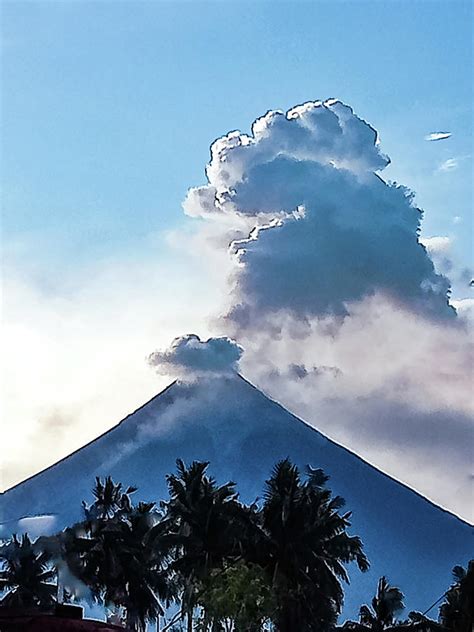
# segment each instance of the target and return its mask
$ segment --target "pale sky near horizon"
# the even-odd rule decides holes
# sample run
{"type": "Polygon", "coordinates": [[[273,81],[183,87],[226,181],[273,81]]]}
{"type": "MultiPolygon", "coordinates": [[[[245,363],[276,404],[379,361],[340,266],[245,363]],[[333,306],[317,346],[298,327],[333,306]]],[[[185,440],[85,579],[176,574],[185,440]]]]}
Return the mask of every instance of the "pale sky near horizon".
{"type": "Polygon", "coordinates": [[[184,254],[178,243],[192,221],[183,214],[181,204],[189,187],[202,184],[211,141],[233,129],[248,132],[252,121],[270,109],[287,109],[304,101],[337,97],[378,130],[383,150],[393,161],[383,175],[415,190],[417,204],[425,210],[422,237],[446,237],[446,254],[452,262],[453,297],[459,299],[473,297],[462,271],[472,266],[472,3],[463,1],[317,2],[84,2],[3,1],[1,30],[3,265],[3,431],[7,455],[0,489],[7,488],[104,431],[166,384],[166,378],[153,375],[143,358],[178,335],[196,331],[203,336],[214,333],[209,318],[219,307],[225,287],[209,263],[184,254]],[[430,143],[424,139],[431,132],[451,132],[450,138],[430,143]]]}

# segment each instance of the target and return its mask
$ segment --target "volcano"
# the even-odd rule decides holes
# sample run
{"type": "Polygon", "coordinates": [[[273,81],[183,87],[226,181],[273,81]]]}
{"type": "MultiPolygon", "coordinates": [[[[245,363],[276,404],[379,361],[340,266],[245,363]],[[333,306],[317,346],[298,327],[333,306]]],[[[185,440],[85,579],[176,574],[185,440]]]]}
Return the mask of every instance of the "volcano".
{"type": "Polygon", "coordinates": [[[352,512],[350,533],[361,537],[371,565],[370,571],[362,574],[353,566],[349,567],[351,583],[346,590],[344,616],[355,617],[361,604],[367,601],[374,592],[378,578],[385,575],[406,594],[406,609],[425,610],[442,595],[450,583],[452,567],[456,564],[464,565],[472,554],[473,530],[471,526],[375,468],[347,449],[332,441],[278,404],[239,375],[187,382],[175,382],[103,435],[50,467],[6,491],[1,497],[0,517],[3,538],[14,532],[29,531],[31,535],[57,531],[81,517],[81,500],[90,501],[94,477],[109,475],[126,485],[133,484],[140,489],[134,497],[146,500],[167,499],[166,474],[175,471],[175,459],[211,461],[209,471],[221,484],[231,480],[236,482],[242,501],[254,501],[262,492],[264,483],[276,461],[288,457],[303,469],[307,465],[322,468],[330,477],[328,485],[334,493],[345,497],[347,509],[352,512]]]}

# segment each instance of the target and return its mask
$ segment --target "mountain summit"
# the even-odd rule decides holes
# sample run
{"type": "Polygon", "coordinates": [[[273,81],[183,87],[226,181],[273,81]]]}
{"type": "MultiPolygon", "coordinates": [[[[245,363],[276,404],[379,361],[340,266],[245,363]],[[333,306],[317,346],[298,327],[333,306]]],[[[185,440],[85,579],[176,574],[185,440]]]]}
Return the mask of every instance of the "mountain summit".
{"type": "Polygon", "coordinates": [[[369,573],[362,574],[350,567],[351,584],[346,591],[345,615],[356,616],[358,607],[372,595],[378,578],[385,575],[405,592],[407,609],[426,609],[446,590],[454,564],[465,564],[472,553],[472,527],[378,470],[348,450],[335,443],[270,399],[243,378],[236,375],[187,383],[175,382],[103,435],[47,469],[6,491],[1,498],[0,522],[3,536],[26,529],[32,533],[57,531],[81,517],[81,500],[89,500],[95,476],[111,475],[115,480],[138,486],[137,498],[146,499],[167,498],[165,475],[175,470],[175,459],[211,461],[210,472],[221,484],[230,480],[236,481],[243,500],[252,501],[261,493],[264,482],[276,461],[288,457],[298,465],[320,467],[330,476],[329,488],[346,499],[348,510],[352,511],[352,533],[362,537],[371,566],[369,573]]]}

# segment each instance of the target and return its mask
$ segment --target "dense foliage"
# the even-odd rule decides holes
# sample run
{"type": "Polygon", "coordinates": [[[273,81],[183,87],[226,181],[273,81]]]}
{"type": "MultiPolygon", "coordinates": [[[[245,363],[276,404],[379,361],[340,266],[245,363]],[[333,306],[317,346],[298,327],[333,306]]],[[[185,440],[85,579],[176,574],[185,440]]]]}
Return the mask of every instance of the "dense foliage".
{"type": "MultiPolygon", "coordinates": [[[[326,487],[328,479],[322,471],[309,468],[304,474],[287,459],[276,464],[265,486],[262,503],[247,506],[240,501],[234,483],[219,484],[207,474],[208,462],[194,462],[188,466],[178,459],[176,473],[167,476],[169,498],[160,504],[133,502],[134,487],[125,487],[109,478],[95,480],[92,504],[83,503],[83,519],[56,535],[32,542],[27,535],[13,538],[0,549],[2,606],[48,610],[57,600],[73,602],[86,598],[104,606],[131,631],[142,632],[150,622],[163,623],[162,632],[177,630],[201,632],[328,632],[335,629],[344,600],[343,586],[348,580],[346,565],[354,561],[362,572],[370,567],[359,538],[349,534],[350,512],[343,512],[344,501],[326,487]]],[[[382,576],[370,605],[361,606],[359,621],[348,621],[339,629],[366,632],[417,630],[421,632],[471,632],[473,622],[474,564],[472,560],[467,569],[454,567],[454,583],[445,593],[438,623],[419,613],[411,613],[405,622],[395,618],[403,608],[403,593],[382,576]]]]}
{"type": "Polygon", "coordinates": [[[55,587],[51,581],[55,576],[55,571],[49,563],[48,556],[44,551],[36,550],[27,534],[25,534],[19,539],[15,536],[2,548],[1,553],[3,567],[0,573],[0,587],[6,593],[1,602],[2,605],[12,608],[25,609],[37,607],[47,607],[54,603],[56,591],[55,587]]]}

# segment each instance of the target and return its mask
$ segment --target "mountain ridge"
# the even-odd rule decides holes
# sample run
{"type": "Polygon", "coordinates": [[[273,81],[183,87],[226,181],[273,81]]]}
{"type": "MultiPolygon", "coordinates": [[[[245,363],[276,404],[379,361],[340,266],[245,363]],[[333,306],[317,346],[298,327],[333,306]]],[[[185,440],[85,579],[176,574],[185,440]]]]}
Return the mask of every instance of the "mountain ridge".
{"type": "Polygon", "coordinates": [[[0,493],[0,497],[17,488],[40,475],[55,467],[82,450],[83,450],[98,441],[112,432],[138,412],[143,409],[163,394],[179,381],[178,380],[174,380],[161,391],[156,394],[132,412],[127,415],[116,424],[93,439],[89,441],[80,447],[74,450],[58,460],[10,487],[1,492],[0,493]]]}
{"type": "MultiPolygon", "coordinates": [[[[441,506],[406,483],[397,479],[392,475],[372,464],[355,452],[331,438],[321,431],[310,424],[294,413],[287,409],[284,405],[251,382],[241,374],[237,372],[236,377],[242,380],[252,388],[263,395],[267,399],[293,417],[295,420],[311,430],[318,433],[331,443],[336,446],[344,450],[353,457],[360,460],[365,465],[369,467],[398,485],[409,491],[439,510],[460,521],[461,523],[470,527],[474,527],[474,524],[463,518],[447,508],[441,506]]],[[[12,486],[0,493],[0,497],[12,491],[35,478],[54,468],[79,452],[86,449],[93,444],[102,439],[114,431],[136,414],[171,389],[175,385],[180,383],[180,380],[176,379],[136,409],[127,415],[116,424],[98,436],[58,460],[12,486]]]]}
{"type": "Polygon", "coordinates": [[[252,502],[261,495],[265,481],[278,460],[288,457],[301,469],[308,465],[322,468],[329,477],[328,487],[346,500],[346,506],[352,515],[350,533],[361,537],[372,566],[368,573],[361,574],[350,565],[351,584],[346,601],[345,615],[356,616],[359,607],[374,591],[378,577],[386,575],[407,594],[407,608],[419,610],[433,602],[449,585],[452,567],[457,564],[465,565],[472,554],[472,525],[375,467],[345,447],[338,444],[283,407],[240,375],[191,382],[174,382],[100,436],[67,456],[3,493],[0,499],[4,538],[13,532],[27,531],[32,535],[56,532],[81,518],[81,501],[90,499],[95,476],[111,475],[114,480],[139,487],[135,495],[137,500],[158,500],[167,498],[166,474],[174,472],[177,457],[188,463],[194,460],[210,461],[209,472],[218,482],[235,481],[243,502],[252,502]]]}

